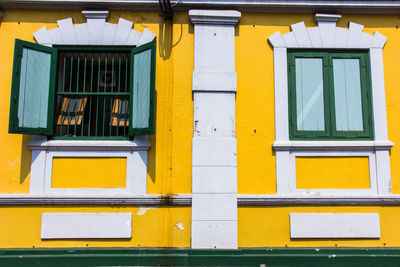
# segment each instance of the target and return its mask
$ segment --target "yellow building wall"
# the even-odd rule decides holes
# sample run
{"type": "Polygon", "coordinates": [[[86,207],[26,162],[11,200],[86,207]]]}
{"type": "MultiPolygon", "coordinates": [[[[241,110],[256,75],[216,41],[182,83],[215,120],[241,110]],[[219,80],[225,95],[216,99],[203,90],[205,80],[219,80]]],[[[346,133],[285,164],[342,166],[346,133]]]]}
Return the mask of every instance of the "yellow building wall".
{"type": "Polygon", "coordinates": [[[262,207],[238,207],[238,246],[243,247],[339,247],[396,247],[400,246],[400,229],[394,226],[400,219],[400,207],[262,207]],[[379,213],[380,219],[380,223],[381,239],[293,239],[290,238],[290,226],[289,213],[379,213]]]}
{"type": "Polygon", "coordinates": [[[65,207],[44,206],[40,207],[0,207],[0,248],[21,248],[44,247],[190,247],[190,236],[191,228],[190,215],[191,209],[188,207],[65,207]],[[88,239],[66,240],[41,240],[41,220],[43,212],[89,212],[93,213],[98,212],[127,212],[132,213],[132,238],[128,239],[88,239]]]}
{"type": "Polygon", "coordinates": [[[352,189],[357,188],[362,189],[366,189],[370,188],[369,157],[295,157],[296,171],[296,189],[352,189]]]}
{"type": "Polygon", "coordinates": [[[127,158],[76,158],[54,157],[52,166],[51,187],[55,188],[126,188],[127,158]]]}
{"type": "MultiPolygon", "coordinates": [[[[143,215],[138,215],[139,207],[0,207],[0,247],[56,247],[103,246],[190,247],[190,208],[166,207],[149,210],[143,215]],[[133,238],[129,240],[114,240],[40,241],[41,213],[46,212],[108,212],[133,212],[133,238]],[[181,221],[185,228],[182,232],[174,225],[181,221]]],[[[149,152],[147,193],[162,194],[191,193],[191,165],[193,122],[193,104],[191,87],[194,42],[193,27],[186,12],[176,12],[172,23],[163,23],[157,12],[136,12],[112,11],[107,22],[116,23],[120,17],[134,22],[134,29],[141,31],[146,27],[157,36],[156,88],[157,92],[156,134],[148,138],[152,146],[149,152]]],[[[238,142],[238,194],[274,194],[276,190],[275,154],[271,146],[275,137],[274,105],[273,50],[266,39],[278,30],[283,34],[290,31],[290,25],[302,21],[309,27],[316,26],[312,14],[286,14],[242,13],[242,17],[236,28],[235,38],[237,82],[236,115],[236,135],[238,142]]],[[[240,247],[277,246],[389,246],[400,246],[400,232],[393,226],[393,222],[398,221],[399,208],[388,207],[238,207],[238,235],[240,247]],[[382,237],[378,240],[293,241],[289,237],[289,212],[380,212],[382,237]]],[[[0,67],[0,145],[0,193],[29,193],[31,153],[27,145],[32,137],[26,135],[8,134],[9,107],[14,43],[15,38],[34,42],[32,33],[45,25],[49,30],[57,27],[56,20],[72,17],[75,23],[84,23],[85,19],[80,11],[2,10],[3,16],[0,25],[0,53],[2,61],[0,67]]],[[[378,31],[389,38],[383,50],[389,139],[396,144],[400,138],[400,125],[397,120],[400,113],[400,77],[398,69],[400,40],[399,29],[400,17],[396,15],[344,15],[338,22],[338,27],[348,27],[349,20],[364,25],[364,31],[371,34],[378,31]]],[[[395,145],[391,152],[391,166],[393,193],[400,194],[400,165],[396,163],[400,158],[399,148],[395,145]]],[[[334,188],[342,183],[331,174],[327,174],[334,188]]],[[[112,169],[105,175],[112,175],[112,169]]],[[[61,177],[65,182],[67,177],[61,177]]]]}
{"type": "MultiPolygon", "coordinates": [[[[135,29],[141,31],[146,27],[157,35],[157,46],[158,50],[156,76],[157,101],[156,134],[149,137],[152,147],[149,152],[148,167],[148,193],[191,193],[191,148],[193,120],[193,103],[191,89],[191,77],[193,69],[193,28],[186,13],[175,13],[173,24],[163,23],[157,12],[120,12],[112,11],[108,21],[116,24],[119,17],[133,21],[135,29]]],[[[274,194],[276,189],[275,156],[271,145],[274,140],[273,52],[266,39],[278,30],[283,34],[290,31],[289,25],[304,20],[307,27],[316,26],[312,14],[279,14],[243,13],[236,31],[235,43],[236,49],[236,69],[238,77],[238,85],[236,107],[236,132],[238,143],[238,192],[244,194],[274,194]]],[[[48,29],[56,28],[56,20],[72,17],[75,23],[84,23],[84,18],[80,12],[69,12],[46,11],[44,16],[42,11],[12,10],[4,10],[1,24],[0,37],[0,51],[3,61],[0,67],[1,91],[0,128],[1,148],[8,153],[0,154],[0,193],[28,193],[31,153],[26,144],[31,140],[31,136],[7,134],[14,39],[18,38],[34,42],[32,33],[45,25],[48,29]]],[[[395,143],[400,137],[396,117],[400,110],[400,94],[396,87],[400,82],[397,72],[397,63],[400,57],[397,51],[400,44],[400,39],[396,25],[400,24],[399,17],[392,15],[344,15],[339,21],[338,26],[347,28],[349,20],[365,25],[364,31],[372,34],[377,30],[389,38],[384,49],[384,59],[389,139],[395,143]]],[[[395,164],[398,153],[395,145],[391,152],[393,193],[400,193],[400,182],[398,178],[400,171],[400,165],[395,164]]]]}

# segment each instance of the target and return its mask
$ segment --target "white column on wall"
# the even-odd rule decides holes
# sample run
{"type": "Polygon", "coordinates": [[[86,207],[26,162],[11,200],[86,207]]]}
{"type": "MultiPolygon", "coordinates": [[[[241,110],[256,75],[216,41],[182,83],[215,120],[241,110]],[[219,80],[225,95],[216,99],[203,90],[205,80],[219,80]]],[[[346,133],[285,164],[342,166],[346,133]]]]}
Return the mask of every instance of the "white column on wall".
{"type": "Polygon", "coordinates": [[[203,10],[190,10],[189,15],[194,27],[194,63],[193,82],[192,86],[194,103],[194,128],[192,162],[192,229],[191,242],[192,248],[202,248],[233,249],[237,248],[237,148],[235,134],[235,105],[236,83],[235,60],[235,26],[242,13],[235,11],[203,10]]]}

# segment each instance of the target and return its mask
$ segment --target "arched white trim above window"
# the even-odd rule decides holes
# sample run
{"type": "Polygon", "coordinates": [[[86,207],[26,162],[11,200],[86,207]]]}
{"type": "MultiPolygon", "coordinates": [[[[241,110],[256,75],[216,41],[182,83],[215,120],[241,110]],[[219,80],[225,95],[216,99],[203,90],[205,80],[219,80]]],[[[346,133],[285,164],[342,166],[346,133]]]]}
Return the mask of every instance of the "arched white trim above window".
{"type": "Polygon", "coordinates": [[[383,48],[387,39],[384,35],[376,31],[373,35],[363,32],[364,26],[353,22],[349,22],[349,29],[336,27],[336,22],[331,22],[319,23],[319,26],[306,29],[304,22],[300,22],[295,24],[291,25],[291,32],[281,35],[279,31],[270,36],[268,39],[274,48],[282,47],[283,48],[327,48],[348,49],[383,48]]]}
{"type": "Polygon", "coordinates": [[[156,35],[146,28],[142,32],[132,29],[133,22],[120,18],[118,24],[106,23],[105,18],[87,19],[87,23],[77,24],[73,24],[72,18],[67,18],[62,20],[57,21],[58,27],[53,29],[47,30],[46,26],[41,28],[33,34],[35,39],[39,44],[51,46],[52,45],[122,45],[139,46],[152,41],[156,35]]]}
{"type": "Polygon", "coordinates": [[[335,14],[316,14],[315,18],[318,23],[318,27],[306,28],[304,21],[291,25],[291,31],[283,35],[278,31],[268,38],[273,48],[274,58],[275,121],[275,141],[273,145],[276,152],[277,180],[277,194],[318,195],[345,195],[349,196],[360,195],[380,195],[391,194],[391,185],[389,151],[393,144],[388,139],[384,77],[382,50],[388,38],[376,31],[373,35],[363,32],[364,26],[353,22],[349,22],[349,29],[336,27],[336,21],[342,16],[335,14]],[[289,140],[288,85],[287,49],[298,49],[368,49],[370,58],[371,81],[374,137],[374,141],[297,141],[289,140]],[[296,189],[296,173],[295,156],[369,156],[370,164],[374,168],[370,169],[370,189],[351,189],[341,190],[337,189],[327,190],[302,190],[296,189]],[[358,147],[362,146],[362,154],[358,147]]]}

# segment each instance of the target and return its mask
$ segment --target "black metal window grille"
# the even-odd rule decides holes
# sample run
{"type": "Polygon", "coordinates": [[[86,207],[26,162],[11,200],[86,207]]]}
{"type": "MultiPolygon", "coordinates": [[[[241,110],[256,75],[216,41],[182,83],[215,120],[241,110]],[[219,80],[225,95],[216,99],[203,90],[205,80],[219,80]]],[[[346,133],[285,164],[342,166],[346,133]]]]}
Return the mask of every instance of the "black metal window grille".
{"type": "Polygon", "coordinates": [[[128,136],[129,120],[129,106],[130,64],[130,51],[111,51],[60,51],[58,55],[58,73],[55,108],[55,136],[66,138],[78,138],[82,139],[89,138],[119,138],[128,136]]]}

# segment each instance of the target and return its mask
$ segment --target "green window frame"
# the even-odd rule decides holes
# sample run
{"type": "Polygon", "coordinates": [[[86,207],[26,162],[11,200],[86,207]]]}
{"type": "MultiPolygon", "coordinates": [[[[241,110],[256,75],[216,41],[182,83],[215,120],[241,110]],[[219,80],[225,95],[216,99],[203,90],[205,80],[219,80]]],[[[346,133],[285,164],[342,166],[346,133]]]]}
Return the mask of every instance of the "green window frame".
{"type": "MultiPolygon", "coordinates": [[[[372,111],[371,94],[369,52],[364,50],[360,51],[347,51],[334,50],[330,51],[312,50],[288,50],[288,89],[289,111],[289,136],[290,140],[354,140],[362,139],[367,140],[373,140],[373,128],[372,111]],[[335,102],[334,59],[354,59],[358,60],[359,72],[360,97],[362,128],[361,130],[341,130],[337,128],[337,116],[335,102]],[[320,103],[319,111],[323,113],[323,119],[324,125],[323,129],[315,130],[306,130],[298,129],[298,120],[296,72],[296,59],[321,59],[322,90],[323,94],[319,99],[320,103]]],[[[299,66],[299,72],[301,71],[299,66]]]]}
{"type": "MultiPolygon", "coordinates": [[[[129,139],[135,136],[153,134],[155,130],[155,80],[156,46],[155,40],[139,47],[125,46],[68,46],[68,45],[49,47],[16,39],[15,44],[11,91],[9,133],[40,135],[52,136],[56,139],[104,139],[108,140],[129,139]],[[66,64],[60,58],[61,52],[74,52],[103,53],[107,51],[128,53],[129,63],[129,72],[128,93],[117,92],[109,93],[105,91],[106,86],[104,81],[104,90],[102,94],[105,102],[106,96],[112,101],[109,95],[126,95],[129,100],[129,117],[125,125],[128,129],[126,136],[111,136],[111,116],[114,116],[114,104],[117,110],[124,109],[122,101],[112,104],[112,110],[109,106],[110,116],[108,123],[110,128],[108,137],[104,135],[104,121],[103,125],[103,135],[91,135],[89,129],[86,136],[69,135],[65,136],[57,136],[56,127],[57,123],[56,112],[56,98],[61,96],[58,90],[59,79],[65,79],[60,73],[61,64],[66,64]],[[44,107],[37,111],[37,99],[29,100],[33,97],[25,97],[39,94],[42,106],[47,105],[46,113],[44,107]]],[[[72,98],[81,98],[81,106],[84,97],[87,102],[89,96],[96,92],[87,92],[85,85],[82,92],[74,91],[65,92],[63,83],[61,92],[72,98]]],[[[79,61],[76,81],[80,79],[88,80],[90,75],[86,75],[86,59],[85,63],[85,71],[79,72],[79,61]]],[[[78,118],[75,110],[75,116],[72,122],[75,124],[75,133],[78,120],[84,120],[85,115],[78,118]]],[[[108,65],[114,75],[114,61],[108,65]]],[[[121,119],[118,117],[117,129],[121,119]]],[[[102,75],[107,75],[107,68],[102,75]]],[[[68,128],[70,125],[68,112],[68,128]]],[[[83,122],[80,130],[83,132],[83,122]]],[[[73,102],[66,99],[66,103],[73,102]]],[[[85,114],[80,107],[81,114],[85,114]]],[[[62,108],[61,114],[66,111],[62,108]]]]}

